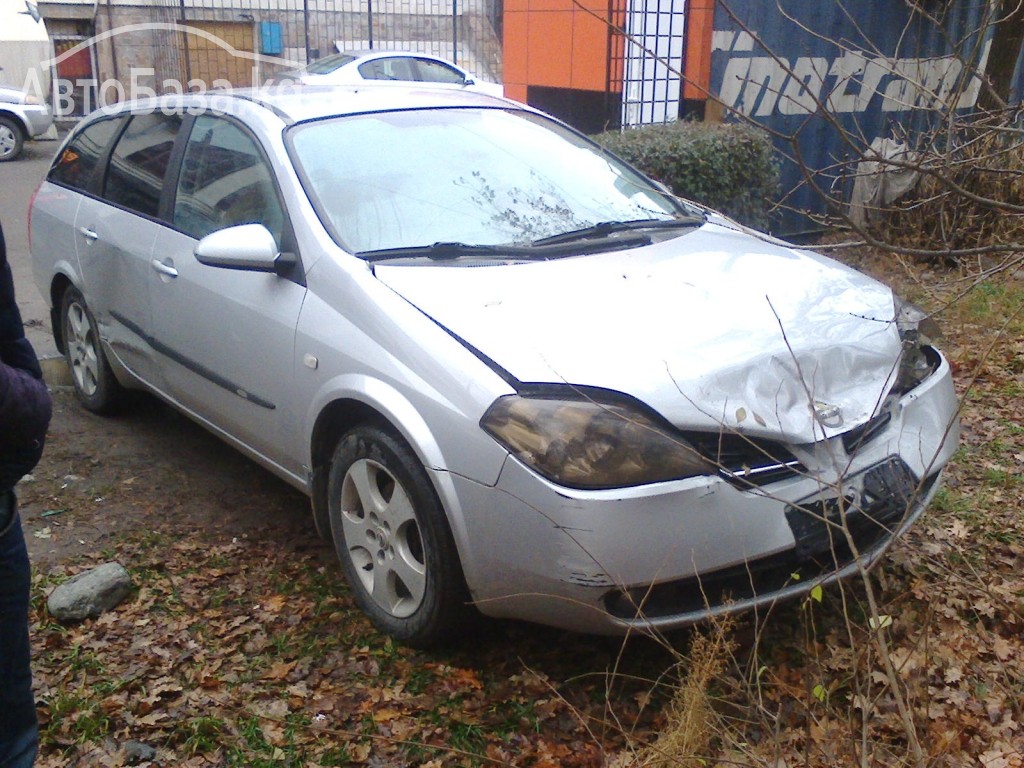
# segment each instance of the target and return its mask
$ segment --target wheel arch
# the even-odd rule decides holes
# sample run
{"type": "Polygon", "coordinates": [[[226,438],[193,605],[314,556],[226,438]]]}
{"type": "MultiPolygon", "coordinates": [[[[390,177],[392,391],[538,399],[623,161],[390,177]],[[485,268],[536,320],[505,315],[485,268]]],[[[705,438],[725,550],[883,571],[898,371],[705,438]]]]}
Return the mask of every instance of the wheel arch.
{"type": "Polygon", "coordinates": [[[50,314],[51,326],[56,346],[63,355],[66,351],[63,326],[60,320],[61,305],[64,295],[69,288],[76,286],[69,276],[63,272],[58,271],[53,276],[50,286],[50,314]]]}
{"type": "Polygon", "coordinates": [[[0,117],[5,117],[11,119],[16,124],[20,131],[23,140],[27,140],[29,137],[29,131],[28,127],[21,116],[16,112],[6,109],[0,108],[0,117]]]}
{"type": "Polygon", "coordinates": [[[412,403],[398,391],[384,382],[364,377],[355,377],[341,393],[323,403],[318,409],[310,432],[310,489],[315,523],[318,533],[325,538],[329,537],[329,523],[327,515],[327,479],[334,449],[341,436],[356,426],[363,424],[373,424],[392,431],[407,444],[427,470],[435,491],[449,519],[449,524],[458,543],[458,529],[462,527],[453,516],[459,506],[452,487],[440,480],[436,470],[445,468],[443,453],[432,431],[412,403]]]}

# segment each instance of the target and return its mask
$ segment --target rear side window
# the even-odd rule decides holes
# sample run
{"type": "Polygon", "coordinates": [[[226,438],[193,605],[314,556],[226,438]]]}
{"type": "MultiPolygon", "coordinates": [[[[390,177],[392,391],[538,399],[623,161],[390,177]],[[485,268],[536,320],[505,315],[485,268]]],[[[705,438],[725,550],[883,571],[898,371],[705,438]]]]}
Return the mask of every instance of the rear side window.
{"type": "Polygon", "coordinates": [[[157,217],[160,197],[174,143],[181,121],[181,115],[153,112],[134,115],[115,146],[110,159],[103,196],[110,202],[148,216],[157,217]]]}
{"type": "Polygon", "coordinates": [[[419,75],[418,80],[429,82],[462,84],[466,82],[462,74],[458,71],[441,63],[423,59],[416,59],[416,67],[419,75]]]}
{"type": "Polygon", "coordinates": [[[48,175],[48,180],[80,190],[86,190],[96,165],[124,121],[124,116],[102,120],[91,124],[76,136],[64,149],[55,161],[48,175]]]}
{"type": "Polygon", "coordinates": [[[203,114],[197,118],[186,146],[174,204],[173,223],[176,228],[198,239],[215,230],[246,223],[261,223],[271,231],[280,245],[285,218],[273,181],[273,175],[254,139],[238,125],[230,120],[203,114]]]}
{"type": "Polygon", "coordinates": [[[416,81],[412,60],[406,57],[393,57],[373,60],[360,65],[358,69],[362,77],[369,80],[383,80],[416,81]]]}

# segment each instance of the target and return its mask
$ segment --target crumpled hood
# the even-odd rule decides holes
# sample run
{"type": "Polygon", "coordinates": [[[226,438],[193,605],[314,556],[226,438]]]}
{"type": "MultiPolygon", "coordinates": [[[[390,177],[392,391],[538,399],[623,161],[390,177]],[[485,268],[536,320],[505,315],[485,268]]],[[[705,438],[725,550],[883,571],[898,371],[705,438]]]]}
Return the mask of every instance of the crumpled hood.
{"type": "Polygon", "coordinates": [[[794,442],[812,442],[869,420],[893,381],[901,347],[890,288],[832,260],[715,224],[707,224],[696,231],[639,249],[531,263],[473,267],[376,265],[377,277],[443,326],[486,355],[521,382],[562,382],[607,388],[635,396],[681,428],[716,429],[722,424],[755,435],[775,436],[794,442]],[[842,423],[826,430],[813,415],[813,402],[840,408],[842,423]]]}

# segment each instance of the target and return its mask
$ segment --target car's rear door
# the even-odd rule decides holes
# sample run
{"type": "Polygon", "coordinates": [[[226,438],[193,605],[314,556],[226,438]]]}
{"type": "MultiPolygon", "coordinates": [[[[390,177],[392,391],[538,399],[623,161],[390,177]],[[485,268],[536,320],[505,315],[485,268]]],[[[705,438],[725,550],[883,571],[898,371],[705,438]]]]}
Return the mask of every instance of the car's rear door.
{"type": "MultiPolygon", "coordinates": [[[[93,121],[75,134],[57,156],[33,200],[30,217],[30,237],[36,282],[42,292],[47,292],[56,274],[66,275],[84,291],[82,270],[78,250],[87,251],[85,246],[90,243],[76,229],[78,211],[83,199],[96,195],[101,182],[102,166],[111,144],[123,126],[127,116],[119,115],[93,121]]],[[[105,316],[101,334],[105,339],[108,324],[105,316]]],[[[59,310],[60,296],[56,296],[54,309],[59,310]]],[[[54,316],[55,330],[60,328],[54,316]]]]}
{"type": "Polygon", "coordinates": [[[137,377],[154,388],[162,389],[163,383],[153,353],[153,325],[148,290],[154,241],[163,226],[158,217],[164,182],[183,120],[182,114],[166,114],[160,111],[147,111],[131,116],[110,152],[106,167],[94,184],[97,194],[84,197],[79,207],[75,224],[78,259],[81,267],[84,294],[104,338],[117,359],[137,377]]]}
{"type": "Polygon", "coordinates": [[[300,263],[287,275],[209,266],[199,263],[193,252],[199,239],[211,232],[238,224],[261,223],[270,230],[282,250],[291,250],[289,227],[270,163],[256,138],[240,123],[225,115],[203,114],[196,117],[184,149],[172,208],[166,213],[171,225],[158,234],[152,256],[158,269],[149,273],[156,343],[170,395],[183,406],[288,471],[300,473],[298,457],[288,456],[281,431],[296,428],[300,421],[290,411],[287,396],[293,377],[295,330],[305,291],[300,263]]]}

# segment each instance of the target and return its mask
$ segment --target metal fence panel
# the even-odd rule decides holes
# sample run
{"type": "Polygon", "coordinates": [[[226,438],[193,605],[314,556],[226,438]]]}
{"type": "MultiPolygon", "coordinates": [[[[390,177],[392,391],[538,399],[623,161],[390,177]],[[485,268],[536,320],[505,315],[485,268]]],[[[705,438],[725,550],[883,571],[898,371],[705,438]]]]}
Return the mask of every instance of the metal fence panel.
{"type": "Polygon", "coordinates": [[[259,85],[278,70],[302,65],[343,48],[403,49],[438,55],[471,71],[482,80],[501,81],[501,46],[494,27],[500,15],[500,0],[263,0],[259,4],[230,0],[109,0],[91,17],[99,82],[108,84],[110,91],[97,97],[110,101],[147,87],[159,94],[180,87],[192,89],[226,83],[236,86],[259,85]]]}

